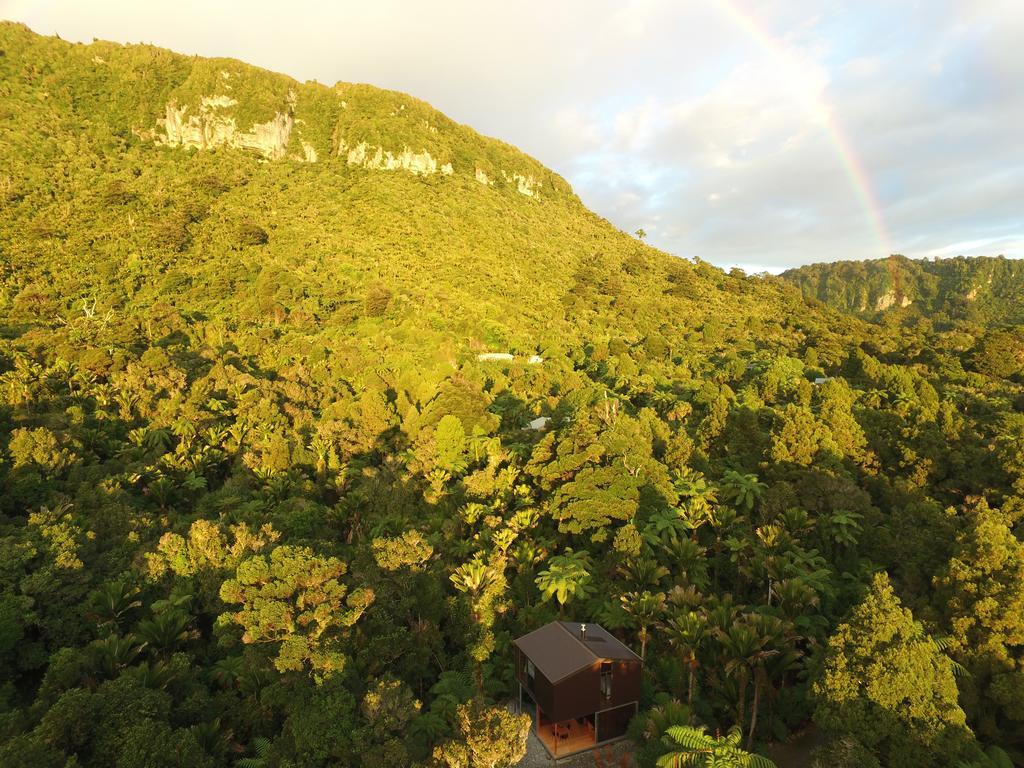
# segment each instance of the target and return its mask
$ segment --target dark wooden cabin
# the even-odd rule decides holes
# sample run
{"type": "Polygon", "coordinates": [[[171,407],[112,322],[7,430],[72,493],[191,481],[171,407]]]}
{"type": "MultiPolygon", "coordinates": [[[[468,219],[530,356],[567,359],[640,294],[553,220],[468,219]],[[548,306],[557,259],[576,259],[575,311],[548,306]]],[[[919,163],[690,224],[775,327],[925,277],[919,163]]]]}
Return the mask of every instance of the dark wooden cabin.
{"type": "Polygon", "coordinates": [[[555,621],[514,640],[520,710],[531,714],[537,735],[553,757],[560,757],[593,748],[624,736],[630,719],[637,713],[640,695],[642,659],[598,624],[555,621]]]}

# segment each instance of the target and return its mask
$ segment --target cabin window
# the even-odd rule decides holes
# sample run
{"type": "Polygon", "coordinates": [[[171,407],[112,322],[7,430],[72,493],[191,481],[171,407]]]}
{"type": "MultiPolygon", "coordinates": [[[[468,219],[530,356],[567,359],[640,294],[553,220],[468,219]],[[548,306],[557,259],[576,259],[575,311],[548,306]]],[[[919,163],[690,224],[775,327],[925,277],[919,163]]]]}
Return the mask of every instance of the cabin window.
{"type": "Polygon", "coordinates": [[[534,686],[535,672],[535,668],[533,662],[526,658],[525,665],[525,670],[529,688],[532,690],[534,686]]]}
{"type": "Polygon", "coordinates": [[[600,687],[602,695],[606,699],[610,699],[612,694],[612,662],[602,662],[600,680],[600,687]]]}

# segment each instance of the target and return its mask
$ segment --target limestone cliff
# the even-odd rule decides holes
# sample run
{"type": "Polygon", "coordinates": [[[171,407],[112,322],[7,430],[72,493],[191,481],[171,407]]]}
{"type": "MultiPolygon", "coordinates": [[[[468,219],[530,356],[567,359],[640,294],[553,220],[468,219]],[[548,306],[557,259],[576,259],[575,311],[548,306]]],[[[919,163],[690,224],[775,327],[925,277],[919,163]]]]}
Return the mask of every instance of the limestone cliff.
{"type": "Polygon", "coordinates": [[[875,303],[875,311],[883,311],[897,305],[905,308],[913,303],[912,299],[904,295],[900,296],[895,291],[890,290],[878,297],[875,303]]]}
{"type": "Polygon", "coordinates": [[[441,164],[426,150],[415,153],[407,146],[396,154],[379,146],[373,146],[363,141],[351,147],[345,140],[340,140],[338,148],[338,155],[346,159],[347,164],[375,170],[403,170],[418,175],[431,175],[439,172],[445,175],[453,175],[454,169],[450,162],[441,164]]]}
{"type": "MultiPolygon", "coordinates": [[[[302,119],[295,118],[292,110],[277,112],[271,120],[261,123],[253,123],[248,130],[241,130],[232,111],[239,104],[233,97],[221,94],[200,97],[198,110],[172,100],[166,105],[164,116],[157,120],[157,130],[150,134],[157,142],[168,146],[204,149],[227,147],[255,152],[270,160],[292,159],[307,162],[317,162],[321,155],[310,142],[299,137],[297,149],[288,154],[294,131],[301,131],[302,119]]],[[[365,141],[349,143],[345,138],[337,138],[336,155],[350,165],[372,170],[401,171],[424,176],[438,174],[449,176],[456,173],[452,161],[442,162],[426,148],[415,151],[407,145],[397,152],[365,141]]],[[[501,178],[523,196],[538,198],[542,182],[532,175],[501,170],[501,178]]],[[[483,169],[474,167],[474,178],[483,185],[493,186],[493,181],[483,169]]],[[[427,131],[437,134],[436,127],[428,125],[427,131]]],[[[347,109],[347,102],[340,101],[341,109],[347,109]]],[[[296,100],[291,96],[288,103],[293,106],[296,100]]]]}
{"type": "MultiPolygon", "coordinates": [[[[198,111],[190,115],[188,105],[179,105],[173,101],[166,105],[165,116],[157,121],[158,126],[157,141],[172,146],[194,147],[200,149],[206,149],[225,146],[240,149],[254,151],[269,159],[280,159],[286,157],[288,145],[295,122],[292,114],[278,112],[269,122],[252,124],[248,131],[240,130],[229,110],[238,103],[235,99],[225,95],[202,97],[198,111]]],[[[312,147],[304,148],[303,160],[316,160],[316,153],[312,147]]]]}
{"type": "Polygon", "coordinates": [[[525,176],[521,174],[514,173],[510,174],[502,170],[502,177],[508,182],[514,184],[518,192],[529,197],[537,197],[541,185],[540,181],[531,176],[525,176]]]}

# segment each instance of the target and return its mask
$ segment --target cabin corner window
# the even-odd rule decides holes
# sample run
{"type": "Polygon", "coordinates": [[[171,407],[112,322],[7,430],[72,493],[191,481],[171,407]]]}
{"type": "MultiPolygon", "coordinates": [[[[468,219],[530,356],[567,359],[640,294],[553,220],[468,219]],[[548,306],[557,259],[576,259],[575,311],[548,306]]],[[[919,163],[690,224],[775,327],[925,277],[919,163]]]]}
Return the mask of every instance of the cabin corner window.
{"type": "Polygon", "coordinates": [[[532,690],[534,686],[535,670],[533,662],[526,658],[525,665],[525,672],[529,688],[532,690]]]}
{"type": "Polygon", "coordinates": [[[601,694],[606,699],[610,699],[612,694],[612,662],[603,662],[601,667],[600,684],[601,694]]]}

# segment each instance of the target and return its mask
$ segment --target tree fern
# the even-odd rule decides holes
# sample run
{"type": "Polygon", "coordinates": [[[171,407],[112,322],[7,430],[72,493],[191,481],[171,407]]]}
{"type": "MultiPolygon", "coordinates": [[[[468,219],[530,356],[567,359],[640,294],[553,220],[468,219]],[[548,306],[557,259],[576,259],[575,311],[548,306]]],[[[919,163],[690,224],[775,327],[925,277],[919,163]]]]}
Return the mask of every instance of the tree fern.
{"type": "Polygon", "coordinates": [[[704,727],[672,726],[667,731],[664,742],[674,750],[660,757],[656,764],[659,768],[683,768],[688,765],[697,768],[776,768],[775,764],[767,758],[747,752],[740,747],[742,736],[740,729],[734,726],[725,736],[713,736],[705,732],[704,727]]]}
{"type": "Polygon", "coordinates": [[[270,740],[263,737],[257,737],[253,739],[251,746],[256,756],[240,758],[236,764],[239,768],[266,768],[272,744],[270,740]]]}

